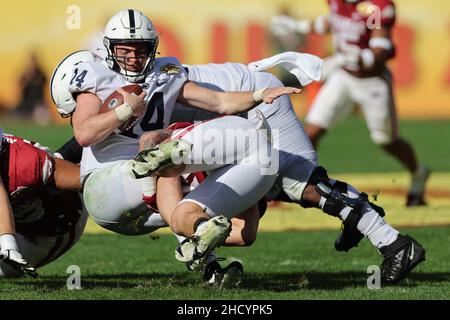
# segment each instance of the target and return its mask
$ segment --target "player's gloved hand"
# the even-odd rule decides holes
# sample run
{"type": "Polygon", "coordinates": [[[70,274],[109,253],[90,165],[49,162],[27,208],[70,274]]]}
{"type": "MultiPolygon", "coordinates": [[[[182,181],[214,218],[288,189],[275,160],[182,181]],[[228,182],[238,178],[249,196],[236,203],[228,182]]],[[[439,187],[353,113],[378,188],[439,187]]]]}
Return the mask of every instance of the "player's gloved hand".
{"type": "Polygon", "coordinates": [[[133,116],[139,117],[140,116],[144,113],[146,105],[144,101],[146,94],[147,93],[143,92],[139,95],[131,94],[127,92],[121,88],[120,87],[117,91],[122,95],[124,99],[124,103],[126,103],[130,105],[134,111],[133,116]]]}
{"type": "Polygon", "coordinates": [[[333,73],[345,63],[345,59],[340,54],[336,54],[331,56],[324,59],[323,62],[321,73],[321,80],[324,81],[328,79],[332,73],[333,73]]]}
{"type": "Polygon", "coordinates": [[[22,256],[19,252],[13,249],[8,249],[0,251],[0,260],[9,265],[17,271],[28,276],[35,278],[38,276],[36,269],[27,262],[22,256]]]}
{"type": "Polygon", "coordinates": [[[283,37],[288,35],[291,33],[296,31],[297,21],[291,17],[286,15],[281,15],[279,16],[274,16],[271,20],[271,31],[275,36],[279,37],[283,37]]]}

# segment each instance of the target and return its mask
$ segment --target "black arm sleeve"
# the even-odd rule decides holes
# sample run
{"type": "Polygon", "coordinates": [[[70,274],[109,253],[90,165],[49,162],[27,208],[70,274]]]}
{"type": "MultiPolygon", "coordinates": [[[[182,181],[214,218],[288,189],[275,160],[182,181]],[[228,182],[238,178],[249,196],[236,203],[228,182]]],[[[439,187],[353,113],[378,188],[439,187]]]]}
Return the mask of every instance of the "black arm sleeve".
{"type": "Polygon", "coordinates": [[[82,151],[83,148],[80,146],[74,137],[73,137],[62,146],[56,152],[60,153],[64,159],[73,163],[78,163],[81,161],[82,151]]]}

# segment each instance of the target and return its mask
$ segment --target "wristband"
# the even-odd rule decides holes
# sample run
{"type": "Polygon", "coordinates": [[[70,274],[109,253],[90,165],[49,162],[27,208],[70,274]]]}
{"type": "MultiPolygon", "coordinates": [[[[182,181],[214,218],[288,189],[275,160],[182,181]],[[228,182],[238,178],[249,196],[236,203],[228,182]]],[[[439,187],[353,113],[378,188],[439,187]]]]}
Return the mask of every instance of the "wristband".
{"type": "Polygon", "coordinates": [[[259,103],[263,101],[263,92],[268,88],[264,88],[262,89],[261,89],[254,91],[252,95],[254,102],[259,103]]]}
{"type": "Polygon", "coordinates": [[[116,116],[118,120],[122,122],[129,119],[133,114],[134,111],[131,105],[127,103],[123,103],[123,104],[117,107],[112,110],[116,116]]]}

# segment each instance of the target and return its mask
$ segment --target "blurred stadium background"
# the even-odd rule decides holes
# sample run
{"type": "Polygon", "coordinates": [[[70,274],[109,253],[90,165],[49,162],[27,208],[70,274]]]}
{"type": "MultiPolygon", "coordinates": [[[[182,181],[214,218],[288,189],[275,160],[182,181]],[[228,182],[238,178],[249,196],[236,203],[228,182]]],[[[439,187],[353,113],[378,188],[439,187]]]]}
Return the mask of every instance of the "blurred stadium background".
{"type": "MultiPolygon", "coordinates": [[[[361,117],[357,114],[340,124],[324,139],[319,152],[321,162],[333,174],[341,174],[361,189],[370,191],[402,223],[409,224],[428,223],[433,224],[450,223],[450,183],[450,144],[446,141],[450,135],[450,3],[446,0],[397,0],[398,18],[394,36],[398,50],[396,59],[390,63],[394,74],[398,113],[401,120],[400,130],[415,146],[420,159],[431,167],[433,173],[428,192],[429,207],[410,210],[403,207],[405,189],[409,182],[400,165],[371,143],[361,117]],[[411,210],[415,214],[405,214],[411,210]]],[[[55,66],[68,53],[81,49],[95,49],[101,41],[102,28],[109,17],[125,5],[119,1],[67,1],[45,0],[31,3],[9,2],[3,4],[3,19],[0,33],[4,44],[0,49],[1,72],[0,77],[0,96],[1,124],[5,131],[38,141],[55,149],[72,135],[68,120],[59,118],[49,96],[48,81],[55,66]],[[27,119],[15,116],[14,110],[21,101],[22,74],[28,74],[31,55],[34,55],[47,80],[44,87],[44,105],[50,112],[49,119],[42,120],[41,113],[27,119]]],[[[245,63],[274,54],[283,49],[268,32],[267,25],[272,16],[284,12],[298,18],[311,18],[327,12],[326,1],[249,0],[244,2],[233,0],[212,2],[204,0],[185,1],[170,0],[166,1],[127,1],[126,6],[140,9],[152,19],[161,34],[159,50],[163,56],[176,56],[185,64],[232,61],[245,63]]],[[[334,220],[319,214],[304,215],[305,209],[282,205],[274,207],[275,215],[269,215],[263,220],[262,229],[283,228],[285,222],[290,228],[327,227],[338,227],[334,220]]],[[[329,37],[309,36],[290,42],[284,49],[313,53],[324,57],[332,51],[329,37]]],[[[295,101],[296,112],[303,117],[320,85],[311,85],[295,101]]],[[[286,75],[274,70],[284,80],[286,75]]]]}
{"type": "MultiPolygon", "coordinates": [[[[268,31],[268,24],[271,17],[284,11],[297,18],[311,18],[327,12],[326,1],[268,0],[196,0],[186,1],[174,0],[158,1],[154,0],[136,1],[43,0],[30,2],[10,1],[2,3],[2,17],[0,35],[3,44],[0,48],[0,124],[6,132],[37,141],[55,149],[72,136],[69,120],[59,118],[49,96],[48,81],[54,68],[63,57],[76,50],[94,48],[100,39],[103,26],[112,14],[126,7],[140,9],[152,19],[161,34],[159,52],[164,56],[175,56],[183,63],[195,64],[230,61],[245,63],[272,55],[281,50],[268,31]],[[44,102],[49,113],[36,114],[27,118],[19,117],[14,111],[21,100],[21,75],[28,72],[30,58],[34,54],[46,78],[44,102]]],[[[403,206],[409,178],[400,165],[371,143],[363,119],[356,113],[340,124],[323,140],[319,153],[320,160],[332,175],[350,182],[360,189],[369,193],[372,198],[387,209],[387,220],[397,226],[450,226],[450,2],[446,0],[397,0],[397,23],[394,36],[397,47],[397,57],[391,64],[395,80],[395,92],[401,133],[413,143],[422,162],[430,166],[432,174],[427,193],[429,206],[411,209],[403,206]]],[[[305,210],[295,206],[274,204],[261,222],[261,231],[336,229],[341,225],[334,219],[312,210],[305,210]]],[[[327,37],[310,36],[293,42],[288,49],[312,53],[324,57],[331,52],[331,40],[327,37]]],[[[293,102],[300,118],[304,116],[320,85],[311,85],[293,102]]],[[[86,232],[94,233],[102,231],[90,222],[86,232]]],[[[286,77],[278,70],[273,70],[281,77],[286,77]]],[[[448,241],[448,235],[441,240],[448,241]]]]}

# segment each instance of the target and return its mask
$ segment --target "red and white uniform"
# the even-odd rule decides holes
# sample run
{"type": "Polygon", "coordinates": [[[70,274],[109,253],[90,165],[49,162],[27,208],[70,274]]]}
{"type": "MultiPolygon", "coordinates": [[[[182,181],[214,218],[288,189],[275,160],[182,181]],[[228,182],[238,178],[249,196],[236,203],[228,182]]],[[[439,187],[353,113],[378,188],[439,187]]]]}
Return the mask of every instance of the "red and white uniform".
{"type": "MultiPolygon", "coordinates": [[[[342,119],[350,114],[357,104],[360,108],[364,115],[373,142],[380,145],[388,145],[397,139],[397,120],[392,85],[392,76],[388,69],[384,67],[368,76],[364,74],[359,64],[349,62],[337,69],[329,76],[316,97],[306,117],[306,123],[314,125],[325,129],[329,129],[342,119]]],[[[331,11],[330,17],[331,29],[333,34],[335,47],[338,52],[344,55],[358,54],[361,50],[369,48],[369,42],[372,32],[371,28],[391,28],[395,22],[395,8],[393,2],[389,0],[378,0],[360,1],[354,4],[347,3],[343,0],[328,0],[331,11]]]]}
{"type": "MultiPolygon", "coordinates": [[[[354,53],[358,53],[364,49],[368,49],[372,31],[373,29],[388,28],[393,27],[395,20],[395,8],[394,3],[390,0],[376,0],[360,1],[356,3],[348,3],[344,0],[328,0],[330,11],[329,19],[335,51],[343,54],[354,53]]],[[[344,68],[354,71],[360,71],[361,66],[357,64],[344,65],[344,68]]]]}
{"type": "MultiPolygon", "coordinates": [[[[55,165],[53,159],[46,151],[34,146],[31,142],[15,136],[4,134],[0,131],[0,173],[2,181],[9,195],[9,199],[13,212],[16,231],[16,239],[19,247],[19,251],[30,264],[36,267],[42,266],[56,259],[68,250],[77,242],[83,231],[87,220],[87,213],[83,211],[83,207],[80,196],[76,192],[56,190],[52,185],[55,165]]],[[[18,276],[17,272],[8,265],[0,261],[0,276],[18,276]]]]}

